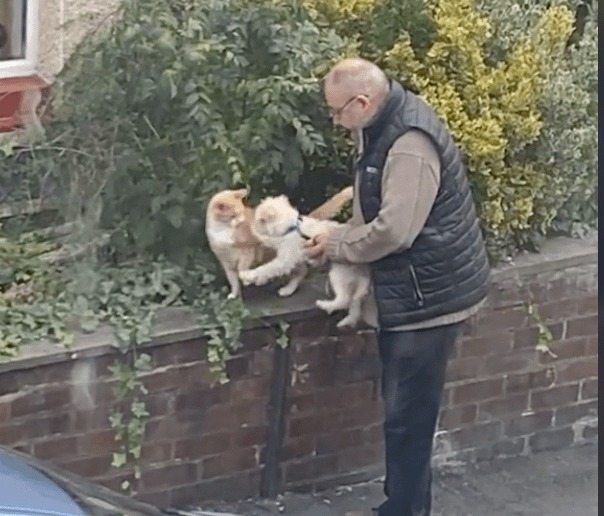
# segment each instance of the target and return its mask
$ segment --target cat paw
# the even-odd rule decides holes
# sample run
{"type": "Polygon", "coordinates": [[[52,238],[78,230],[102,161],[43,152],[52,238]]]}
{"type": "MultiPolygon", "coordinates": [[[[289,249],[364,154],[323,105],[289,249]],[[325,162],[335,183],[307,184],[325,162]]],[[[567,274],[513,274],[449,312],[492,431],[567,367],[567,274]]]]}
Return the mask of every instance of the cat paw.
{"type": "Polygon", "coordinates": [[[307,258],[306,261],[306,263],[312,267],[319,267],[322,265],[322,261],[319,259],[315,259],[307,258]]]}
{"type": "Polygon", "coordinates": [[[346,317],[339,321],[336,326],[341,329],[342,328],[353,327],[357,324],[357,320],[349,316],[346,316],[346,317]]]}
{"type": "Polygon", "coordinates": [[[285,285],[278,290],[278,295],[281,297],[287,297],[292,295],[297,289],[297,285],[285,285]]]}
{"type": "Polygon", "coordinates": [[[227,299],[229,300],[233,300],[239,297],[240,296],[236,293],[232,292],[228,294],[227,299]]]}
{"type": "Polygon", "coordinates": [[[254,283],[255,279],[255,274],[250,270],[239,271],[239,277],[241,281],[244,285],[248,286],[254,283]]]}
{"type": "Polygon", "coordinates": [[[324,311],[330,314],[334,311],[333,303],[329,300],[317,300],[315,304],[319,308],[324,311]]]}

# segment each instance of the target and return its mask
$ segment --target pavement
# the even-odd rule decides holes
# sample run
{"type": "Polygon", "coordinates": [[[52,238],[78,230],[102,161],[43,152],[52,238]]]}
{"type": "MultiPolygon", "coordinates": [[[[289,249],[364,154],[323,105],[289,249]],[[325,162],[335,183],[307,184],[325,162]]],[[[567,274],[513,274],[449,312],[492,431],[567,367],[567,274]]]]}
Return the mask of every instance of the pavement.
{"type": "MultiPolygon", "coordinates": [[[[470,465],[446,472],[436,471],[433,487],[433,516],[598,516],[597,493],[598,472],[597,447],[594,443],[562,450],[542,452],[526,456],[502,459],[470,465]]],[[[371,509],[383,501],[382,488],[384,479],[377,479],[370,482],[348,486],[342,486],[319,493],[307,494],[285,493],[274,500],[252,499],[234,503],[204,503],[203,507],[195,508],[179,513],[190,516],[225,516],[225,514],[241,516],[266,516],[280,514],[291,516],[371,516],[371,509]]]]}

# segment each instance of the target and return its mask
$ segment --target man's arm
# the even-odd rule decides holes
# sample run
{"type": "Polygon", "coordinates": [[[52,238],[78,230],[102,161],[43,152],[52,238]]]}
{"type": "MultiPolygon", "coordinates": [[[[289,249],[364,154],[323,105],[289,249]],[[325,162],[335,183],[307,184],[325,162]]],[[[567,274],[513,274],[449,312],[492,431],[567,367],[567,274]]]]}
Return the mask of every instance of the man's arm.
{"type": "Polygon", "coordinates": [[[325,248],[326,257],[330,260],[353,263],[368,263],[379,259],[393,252],[403,250],[410,247],[423,228],[434,203],[440,183],[440,170],[438,157],[434,148],[427,136],[414,134],[411,138],[406,138],[408,133],[396,142],[388,156],[385,166],[382,181],[382,204],[377,217],[369,223],[358,226],[345,225],[330,232],[325,248]]]}

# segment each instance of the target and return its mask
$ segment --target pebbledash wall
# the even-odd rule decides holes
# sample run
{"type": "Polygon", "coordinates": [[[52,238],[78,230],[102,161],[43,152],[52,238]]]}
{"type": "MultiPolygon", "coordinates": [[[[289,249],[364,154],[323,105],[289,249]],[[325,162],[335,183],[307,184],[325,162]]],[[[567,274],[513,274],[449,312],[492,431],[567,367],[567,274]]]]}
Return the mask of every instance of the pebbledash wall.
{"type": "MultiPolygon", "coordinates": [[[[289,489],[309,490],[376,477],[382,473],[382,418],[379,384],[380,369],[373,332],[339,333],[332,320],[322,315],[311,305],[322,289],[309,283],[300,293],[285,302],[267,296],[263,306],[272,314],[259,323],[251,324],[242,337],[243,348],[227,365],[232,382],[212,388],[199,330],[185,312],[171,311],[162,314],[154,341],[147,346],[155,369],[145,376],[151,418],[146,428],[142,477],[137,488],[139,498],[163,506],[180,506],[202,499],[232,499],[289,489]],[[289,351],[277,350],[274,325],[281,319],[291,321],[289,351]]],[[[450,364],[434,455],[435,466],[529,453],[597,440],[597,244],[565,239],[549,241],[541,254],[524,257],[495,271],[488,305],[467,325],[450,364]],[[552,355],[536,351],[537,325],[526,309],[529,289],[544,323],[553,332],[552,355]]],[[[82,337],[69,353],[45,343],[29,346],[20,357],[0,364],[0,443],[29,453],[118,489],[125,473],[111,467],[111,454],[116,445],[108,420],[112,404],[110,376],[107,368],[115,358],[108,332],[82,337]]]]}
{"type": "Polygon", "coordinates": [[[90,0],[41,0],[39,4],[39,25],[30,28],[36,31],[39,49],[37,68],[38,73],[49,82],[53,81],[73,52],[79,42],[87,36],[90,32],[109,25],[112,14],[116,11],[120,0],[105,0],[101,2],[90,0]]]}
{"type": "MultiPolygon", "coordinates": [[[[29,0],[28,2],[15,0],[14,5],[26,5],[28,13],[23,31],[26,35],[25,60],[7,60],[0,63],[0,123],[0,138],[6,133],[11,133],[11,138],[21,135],[20,127],[32,125],[39,127],[38,108],[48,88],[82,39],[92,32],[106,29],[118,13],[119,0],[106,0],[99,2],[92,0],[29,0]]],[[[10,28],[15,21],[4,19],[4,23],[10,28]]],[[[0,5],[10,4],[9,0],[0,0],[0,5]]],[[[19,11],[12,11],[14,16],[19,11]]]]}

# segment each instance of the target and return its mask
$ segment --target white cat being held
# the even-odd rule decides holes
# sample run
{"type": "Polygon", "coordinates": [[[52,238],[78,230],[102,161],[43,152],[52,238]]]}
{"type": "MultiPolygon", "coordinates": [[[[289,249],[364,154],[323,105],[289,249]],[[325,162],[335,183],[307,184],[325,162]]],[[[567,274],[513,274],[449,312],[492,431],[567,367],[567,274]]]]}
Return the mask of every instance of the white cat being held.
{"type": "MultiPolygon", "coordinates": [[[[294,274],[298,270],[305,270],[308,259],[304,245],[306,241],[341,224],[331,220],[319,220],[301,215],[290,203],[287,197],[283,196],[265,198],[256,208],[251,229],[253,234],[265,247],[273,249],[276,254],[273,259],[256,268],[239,271],[239,277],[244,285],[262,285],[279,276],[294,274]]],[[[361,306],[370,289],[370,278],[368,266],[364,264],[354,264],[331,262],[328,276],[331,287],[335,295],[334,299],[316,300],[316,306],[329,313],[339,310],[349,309],[347,316],[338,323],[337,327],[354,326],[359,322],[361,315],[361,306]]]]}

